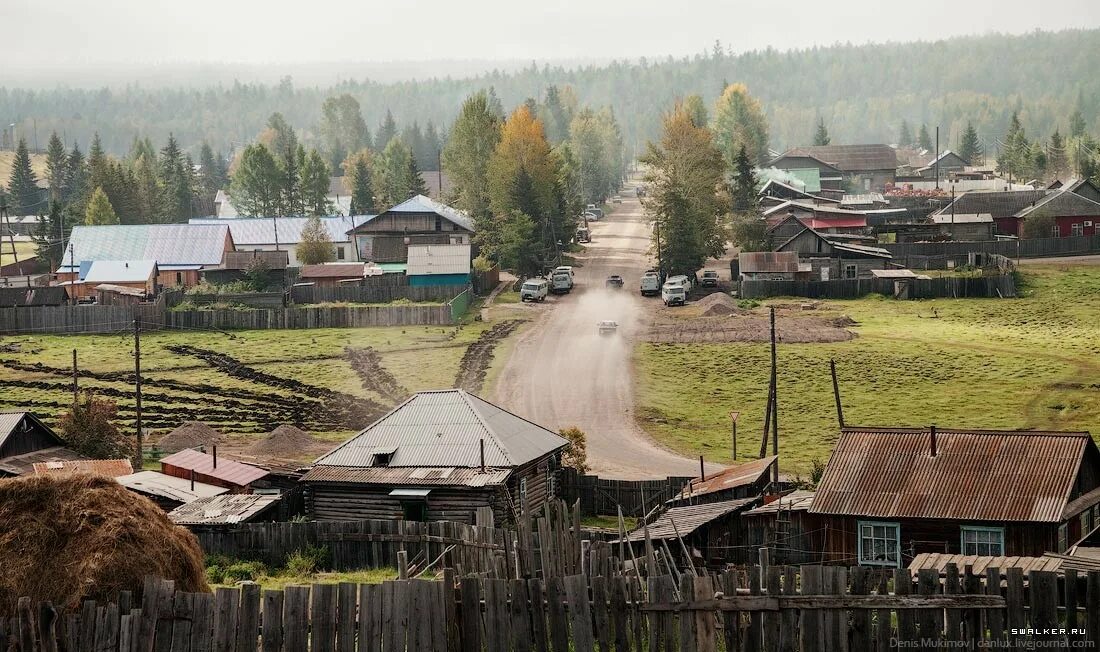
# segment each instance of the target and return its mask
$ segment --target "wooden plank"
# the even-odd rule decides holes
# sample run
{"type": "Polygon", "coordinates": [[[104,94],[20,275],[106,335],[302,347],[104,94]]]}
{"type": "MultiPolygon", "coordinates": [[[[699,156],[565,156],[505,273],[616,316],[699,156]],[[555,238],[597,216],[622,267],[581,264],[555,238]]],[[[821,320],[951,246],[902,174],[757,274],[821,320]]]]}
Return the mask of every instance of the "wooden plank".
{"type": "Polygon", "coordinates": [[[614,652],[630,652],[629,625],[630,612],[628,602],[628,578],[622,575],[615,575],[610,578],[610,610],[613,632],[614,652]]]}
{"type": "Polygon", "coordinates": [[[394,624],[395,614],[394,596],[395,592],[395,583],[391,581],[382,582],[381,589],[381,605],[380,634],[383,650],[391,650],[395,649],[395,628],[394,624]]]}
{"type": "MultiPolygon", "coordinates": [[[[1028,575],[1028,586],[1030,597],[1030,627],[1042,631],[1059,627],[1058,608],[1059,600],[1058,596],[1057,575],[1051,572],[1039,571],[1031,571],[1028,575]]],[[[1061,635],[1036,633],[1033,639],[1039,641],[1057,641],[1065,639],[1061,635]]]]}
{"type": "MultiPolygon", "coordinates": [[[[967,642],[970,649],[977,649],[979,642],[985,640],[985,628],[983,624],[983,614],[982,610],[975,608],[963,610],[963,639],[967,642]]],[[[964,569],[962,584],[964,595],[983,595],[984,591],[980,577],[974,573],[972,565],[967,565],[964,569]]]]}
{"type": "Polygon", "coordinates": [[[433,602],[430,591],[432,582],[427,580],[412,580],[409,584],[410,602],[407,649],[411,652],[432,652],[432,619],[441,617],[441,613],[437,615],[432,613],[433,602]]]}
{"type": "MultiPolygon", "coordinates": [[[[709,610],[695,611],[696,649],[700,652],[717,652],[716,612],[709,610]]],[[[714,599],[715,589],[711,577],[707,576],[693,577],[694,590],[693,599],[698,600],[714,599]]],[[[778,574],[776,579],[778,591],[778,574]]],[[[778,627],[778,617],[775,623],[778,627]]]]}
{"type": "MultiPolygon", "coordinates": [[[[942,627],[941,623],[943,611],[939,609],[921,609],[917,615],[920,636],[923,641],[930,641],[934,643],[942,639],[942,627]]],[[[923,568],[918,570],[918,593],[922,596],[932,596],[938,593],[941,588],[938,571],[935,569],[923,568]]]]}
{"type": "Polygon", "coordinates": [[[507,586],[505,580],[495,579],[489,579],[482,582],[485,593],[485,635],[487,652],[505,652],[510,649],[510,630],[505,627],[509,617],[507,603],[507,586]]]}
{"type": "Polygon", "coordinates": [[[532,649],[531,621],[529,615],[532,610],[537,609],[541,611],[541,605],[531,605],[528,601],[528,591],[527,582],[522,579],[510,580],[510,590],[509,594],[512,638],[515,650],[525,652],[532,649]]]}
{"type": "Polygon", "coordinates": [[[358,589],[358,617],[357,628],[358,652],[381,652],[381,606],[380,602],[381,586],[372,584],[359,584],[358,589]]]}
{"type": "MultiPolygon", "coordinates": [[[[803,652],[824,652],[824,618],[820,610],[810,609],[804,609],[800,615],[799,625],[803,652]]],[[[800,567],[801,585],[801,591],[802,595],[821,593],[823,584],[822,567],[813,565],[804,565],[800,567]]]]}
{"type": "MultiPolygon", "coordinates": [[[[741,614],[737,611],[720,611],[720,616],[722,620],[722,634],[724,649],[731,651],[741,649],[741,614]]],[[[724,596],[737,595],[739,579],[739,574],[735,571],[726,571],[719,576],[718,580],[724,596]]]]}
{"type": "MultiPolygon", "coordinates": [[[[570,652],[569,622],[565,611],[565,593],[562,577],[550,577],[546,583],[547,599],[549,607],[550,642],[553,652],[570,652]]],[[[583,648],[577,648],[578,651],[583,648]]]]}
{"type": "Polygon", "coordinates": [[[680,576],[679,595],[679,606],[681,610],[678,610],[680,652],[696,652],[696,625],[694,608],[698,603],[693,602],[694,590],[693,575],[686,573],[680,576]]]}
{"type": "Polygon", "coordinates": [[[408,623],[408,608],[410,601],[410,588],[407,580],[393,582],[393,610],[391,622],[391,649],[397,651],[404,650],[407,643],[408,623]]]}
{"type": "Polygon", "coordinates": [[[287,586],[284,592],[283,635],[285,652],[307,652],[309,647],[309,613],[310,589],[306,586],[287,586]]]}
{"type": "Polygon", "coordinates": [[[1064,625],[1067,630],[1075,630],[1078,626],[1078,608],[1079,604],[1078,595],[1078,572],[1074,569],[1066,569],[1063,571],[1064,577],[1063,585],[1064,595],[1063,603],[1065,618],[1064,625]]]}
{"type": "Polygon", "coordinates": [[[631,624],[632,646],[635,649],[640,650],[644,648],[646,637],[648,630],[648,623],[641,610],[640,606],[645,599],[640,583],[632,582],[628,584],[630,594],[631,616],[630,615],[631,624]]]}
{"type": "Polygon", "coordinates": [[[456,603],[456,574],[452,568],[444,568],[442,593],[444,620],[443,626],[446,638],[445,650],[449,652],[458,652],[460,643],[458,636],[458,621],[456,603]]]}
{"type": "MultiPolygon", "coordinates": [[[[96,614],[97,605],[95,600],[86,600],[81,604],[80,629],[80,651],[95,652],[95,635],[97,623],[96,614]]],[[[148,589],[152,591],[151,600],[155,609],[157,585],[148,589]]],[[[152,638],[155,634],[155,621],[149,631],[149,645],[152,645],[152,638]]],[[[18,634],[19,630],[15,628],[14,633],[18,634]]]]}
{"type": "Polygon", "coordinates": [[[1100,647],[1100,571],[1089,571],[1086,580],[1086,624],[1087,640],[1092,643],[1094,648],[1100,647]]]}
{"type": "Polygon", "coordinates": [[[283,643],[283,626],[284,592],[274,590],[264,590],[262,594],[262,615],[261,648],[262,652],[281,652],[283,643]]]}
{"type": "Polygon", "coordinates": [[[336,611],[336,600],[337,586],[332,584],[313,584],[311,589],[310,612],[309,610],[310,652],[334,652],[335,648],[336,611]]]}
{"type": "MultiPolygon", "coordinates": [[[[187,651],[191,649],[191,643],[193,623],[193,594],[180,592],[175,594],[174,599],[173,612],[174,618],[172,625],[170,645],[169,649],[173,651],[187,651]]],[[[246,651],[253,652],[254,648],[246,651]]]]}
{"type": "MultiPolygon", "coordinates": [[[[860,609],[852,611],[851,618],[851,648],[858,651],[873,649],[871,635],[871,610],[860,609]]],[[[855,595],[869,595],[869,583],[870,569],[866,567],[854,567],[851,572],[850,594],[855,595]]]]}
{"type": "MultiPolygon", "coordinates": [[[[118,652],[130,652],[133,645],[132,632],[134,627],[133,622],[134,616],[128,613],[120,616],[119,639],[119,643],[118,652]]],[[[7,649],[1,634],[0,636],[0,649],[7,649]]],[[[66,647],[67,652],[76,652],[77,648],[73,647],[66,647]]]]}
{"type": "Polygon", "coordinates": [[[547,652],[549,648],[547,624],[547,609],[545,605],[545,596],[542,581],[535,577],[527,581],[528,593],[528,599],[530,607],[532,648],[533,652],[547,652]]]}
{"type": "Polygon", "coordinates": [[[337,606],[336,651],[341,652],[355,652],[355,642],[357,619],[357,587],[356,583],[342,582],[337,585],[337,606]]]}
{"type": "MultiPolygon", "coordinates": [[[[1005,619],[1005,612],[998,609],[991,609],[985,611],[986,626],[989,632],[989,640],[996,641],[1003,641],[1007,640],[1004,627],[1005,619]]],[[[1001,573],[999,568],[995,567],[987,567],[986,572],[986,578],[985,591],[987,595],[1001,596],[1001,573]]]]}
{"type": "MultiPolygon", "coordinates": [[[[569,620],[573,643],[576,650],[594,650],[594,639],[592,629],[592,620],[587,582],[587,578],[582,575],[573,575],[564,578],[565,590],[569,605],[569,620]]],[[[579,526],[575,531],[579,532],[579,526]]]]}
{"type": "MultiPolygon", "coordinates": [[[[191,643],[190,652],[208,652],[212,649],[213,641],[214,597],[211,593],[200,593],[194,595],[192,601],[192,614],[191,643]]],[[[172,652],[183,652],[174,650],[172,652]]]]}
{"type": "Polygon", "coordinates": [[[233,652],[235,646],[238,617],[239,591],[234,588],[219,587],[214,593],[213,652],[233,652]]]}
{"type": "Polygon", "coordinates": [[[158,616],[155,631],[154,649],[158,652],[171,652],[173,617],[174,582],[161,579],[157,599],[158,616]]]}
{"type": "MultiPolygon", "coordinates": [[[[43,602],[38,605],[37,634],[41,652],[58,652],[58,627],[59,615],[51,603],[43,602]]],[[[107,625],[109,632],[105,638],[106,646],[110,652],[117,650],[117,643],[119,619],[118,605],[110,603],[107,608],[107,625]]]]}
{"type": "Polygon", "coordinates": [[[256,652],[258,645],[258,638],[260,626],[261,593],[260,586],[256,584],[243,584],[240,589],[240,601],[238,615],[238,624],[236,640],[236,651],[241,652],[256,652]]]}
{"type": "MultiPolygon", "coordinates": [[[[962,641],[962,613],[955,609],[946,610],[945,621],[944,639],[948,641],[962,641]]],[[[943,590],[946,595],[956,595],[962,592],[962,588],[958,569],[955,563],[947,563],[944,570],[943,590]]]]}
{"type": "Polygon", "coordinates": [[[460,587],[460,595],[462,607],[460,615],[462,624],[461,631],[461,647],[462,651],[479,652],[483,649],[482,624],[480,585],[475,578],[468,576],[462,580],[460,587]]]}
{"type": "MultiPolygon", "coordinates": [[[[898,633],[897,637],[900,645],[915,646],[920,644],[917,629],[916,615],[906,610],[897,612],[898,633]]],[[[909,569],[894,569],[894,595],[898,598],[904,598],[912,592],[912,578],[909,569]]]]}
{"type": "Polygon", "coordinates": [[[591,578],[592,601],[592,611],[595,627],[594,631],[601,652],[611,652],[612,638],[612,630],[609,610],[607,578],[602,576],[595,576],[591,578]]]}
{"type": "Polygon", "coordinates": [[[16,616],[18,637],[18,649],[22,652],[33,652],[37,651],[35,629],[36,631],[36,620],[32,608],[30,597],[20,597],[17,601],[17,612],[16,616]]]}
{"type": "Polygon", "coordinates": [[[1018,567],[1009,567],[1006,572],[1006,614],[1010,640],[1018,643],[1025,640],[1025,636],[1017,632],[1027,627],[1027,621],[1025,615],[1025,600],[1024,585],[1022,569],[1018,567]],[[1012,634],[1012,630],[1016,630],[1017,634],[1012,634]]]}
{"type": "MultiPolygon", "coordinates": [[[[430,599],[430,610],[432,614],[430,621],[431,625],[431,652],[448,652],[451,642],[451,638],[448,630],[445,603],[445,596],[452,596],[444,591],[444,582],[426,581],[426,590],[430,599]]],[[[453,595],[451,605],[453,609],[453,595]]]]}

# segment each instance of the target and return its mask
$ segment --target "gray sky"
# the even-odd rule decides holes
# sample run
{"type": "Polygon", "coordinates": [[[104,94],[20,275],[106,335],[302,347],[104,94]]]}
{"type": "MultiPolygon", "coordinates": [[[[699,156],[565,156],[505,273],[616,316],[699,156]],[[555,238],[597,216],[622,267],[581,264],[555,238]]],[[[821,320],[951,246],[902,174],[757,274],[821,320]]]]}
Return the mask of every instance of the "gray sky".
{"type": "Polygon", "coordinates": [[[525,60],[582,59],[693,54],[709,47],[717,39],[739,51],[768,47],[783,49],[847,42],[906,41],[994,31],[1012,32],[1100,26],[1100,0],[1064,0],[1039,3],[1010,0],[926,0],[910,3],[871,0],[519,0],[101,0],[0,0],[0,25],[4,25],[4,67],[74,67],[178,62],[303,63],[330,61],[397,61],[459,59],[525,60]]]}

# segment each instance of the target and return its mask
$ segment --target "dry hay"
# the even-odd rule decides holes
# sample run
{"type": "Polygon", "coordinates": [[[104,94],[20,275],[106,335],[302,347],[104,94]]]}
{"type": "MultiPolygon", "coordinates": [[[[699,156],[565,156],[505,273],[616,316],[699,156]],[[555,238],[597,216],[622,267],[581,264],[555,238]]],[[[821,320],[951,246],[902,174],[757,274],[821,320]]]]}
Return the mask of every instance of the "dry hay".
{"type": "Polygon", "coordinates": [[[174,453],[184,449],[210,446],[219,443],[222,438],[221,433],[200,421],[187,421],[182,424],[160,439],[157,443],[157,448],[166,453],[174,453]]]}
{"type": "Polygon", "coordinates": [[[283,424],[277,427],[265,437],[255,442],[243,450],[243,454],[260,458],[297,458],[316,449],[321,442],[315,439],[308,433],[292,425],[283,424]]]}
{"type": "Polygon", "coordinates": [[[13,613],[19,597],[30,597],[33,605],[46,600],[59,607],[76,607],[85,599],[114,600],[119,591],[126,590],[139,597],[146,574],[176,581],[176,589],[190,592],[209,591],[205,576],[203,554],[194,535],[171,522],[165,513],[151,501],[127,490],[112,479],[88,474],[63,477],[35,476],[0,481],[0,601],[0,614],[13,613]]]}

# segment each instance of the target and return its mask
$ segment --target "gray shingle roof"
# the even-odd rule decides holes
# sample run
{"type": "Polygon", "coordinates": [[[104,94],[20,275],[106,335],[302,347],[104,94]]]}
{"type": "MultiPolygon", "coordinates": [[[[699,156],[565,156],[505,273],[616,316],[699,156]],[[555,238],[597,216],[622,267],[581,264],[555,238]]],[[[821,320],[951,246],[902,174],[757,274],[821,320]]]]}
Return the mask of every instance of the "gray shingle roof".
{"type": "Polygon", "coordinates": [[[75,226],[65,247],[60,272],[71,272],[70,260],[78,267],[82,261],[154,260],[163,271],[167,268],[216,266],[221,264],[229,231],[228,226],[211,224],[148,224],[134,225],[75,226]]]}
{"type": "MultiPolygon", "coordinates": [[[[276,226],[278,231],[278,242],[283,245],[297,245],[301,240],[301,233],[310,218],[302,217],[262,217],[264,218],[191,219],[190,224],[220,224],[228,226],[236,246],[240,247],[262,245],[274,245],[276,241],[276,226]]],[[[334,243],[349,242],[350,238],[346,235],[348,231],[369,220],[372,216],[359,216],[347,217],[337,216],[320,218],[322,224],[326,229],[330,238],[334,243]]]]}
{"type": "Polygon", "coordinates": [[[472,219],[464,213],[447,205],[422,195],[417,195],[375,216],[369,216],[364,223],[390,213],[429,213],[436,214],[470,232],[475,231],[472,219]]]}
{"type": "Polygon", "coordinates": [[[882,170],[893,170],[898,167],[897,152],[887,144],[859,144],[857,145],[838,145],[814,146],[793,148],[784,153],[780,158],[787,156],[811,156],[828,163],[846,172],[852,172],[882,170]]]}
{"type": "Polygon", "coordinates": [[[373,467],[375,453],[392,453],[389,467],[462,467],[471,468],[480,466],[480,441],[484,441],[486,467],[518,467],[566,446],[568,442],[554,432],[521,418],[463,390],[453,389],[418,392],[357,435],[316,461],[317,466],[373,467]]]}
{"type": "MultiPolygon", "coordinates": [[[[1043,190],[1025,190],[1023,191],[971,191],[957,197],[954,203],[954,212],[968,214],[989,213],[994,219],[1011,217],[1045,197],[1049,191],[1043,190]]],[[[938,212],[942,214],[951,213],[951,204],[938,212]]]]}
{"type": "Polygon", "coordinates": [[[1065,217],[1100,217],[1100,204],[1085,197],[1074,193],[1068,186],[1061,189],[1053,191],[1033,205],[1029,205],[1017,213],[1017,217],[1038,217],[1042,216],[1065,217]]]}

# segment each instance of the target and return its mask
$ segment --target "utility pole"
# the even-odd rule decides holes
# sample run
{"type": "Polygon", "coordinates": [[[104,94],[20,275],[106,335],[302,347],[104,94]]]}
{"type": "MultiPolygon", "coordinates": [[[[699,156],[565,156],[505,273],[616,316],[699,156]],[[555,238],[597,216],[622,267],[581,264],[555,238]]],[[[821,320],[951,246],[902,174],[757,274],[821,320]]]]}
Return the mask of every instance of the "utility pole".
{"type": "Polygon", "coordinates": [[[143,467],[143,446],[142,413],[141,375],[140,356],[140,318],[135,318],[133,323],[134,329],[135,378],[135,403],[136,429],[135,468],[139,470],[143,467]]]}
{"type": "Polygon", "coordinates": [[[940,131],[939,126],[936,126],[936,149],[934,163],[935,178],[936,178],[935,187],[938,191],[939,187],[940,180],[939,171],[940,145],[940,131]]]}
{"type": "Polygon", "coordinates": [[[830,368],[833,387],[835,404],[837,413],[838,423],[842,429],[844,426],[844,420],[836,371],[835,359],[830,359],[830,368]]]}
{"type": "Polygon", "coordinates": [[[770,321],[772,377],[772,409],[773,411],[771,423],[772,429],[772,435],[773,453],[777,458],[776,462],[773,468],[773,482],[778,483],[779,479],[778,456],[778,414],[777,391],[777,364],[776,341],[776,326],[775,307],[770,307],[770,321]]]}
{"type": "Polygon", "coordinates": [[[737,458],[737,421],[739,417],[739,411],[731,411],[730,413],[732,428],[731,440],[732,446],[731,457],[735,462],[737,458]]]}
{"type": "Polygon", "coordinates": [[[72,351],[72,382],[73,402],[74,408],[78,403],[78,377],[77,354],[75,347],[72,351]]]}
{"type": "Polygon", "coordinates": [[[437,177],[438,185],[437,200],[442,200],[444,194],[442,184],[442,172],[441,149],[437,148],[437,177]]]}

